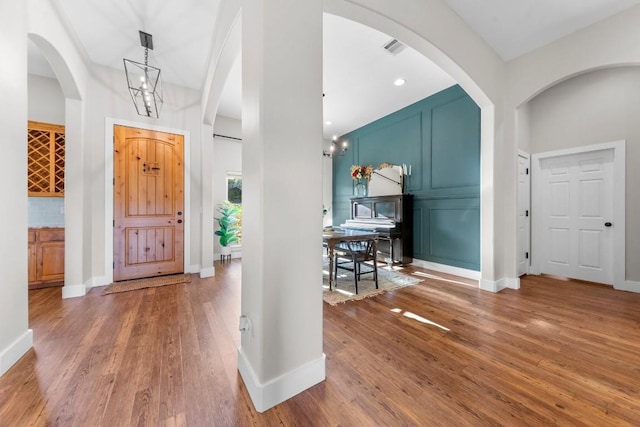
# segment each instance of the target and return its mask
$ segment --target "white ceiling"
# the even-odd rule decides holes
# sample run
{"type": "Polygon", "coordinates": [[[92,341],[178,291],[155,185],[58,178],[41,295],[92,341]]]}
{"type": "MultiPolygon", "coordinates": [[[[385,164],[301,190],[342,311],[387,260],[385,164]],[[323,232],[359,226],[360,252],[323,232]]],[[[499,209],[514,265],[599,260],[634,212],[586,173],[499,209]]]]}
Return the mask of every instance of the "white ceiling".
{"type": "Polygon", "coordinates": [[[123,69],[123,58],[135,60],[143,62],[144,50],[141,46],[138,31],[142,30],[152,35],[154,48],[149,54],[149,64],[161,67],[163,80],[189,88],[198,89],[202,87],[210,57],[214,25],[220,0],[191,0],[169,1],[147,0],[51,0],[64,23],[87,58],[92,62],[112,68],[123,69]]]}
{"type": "MultiPolygon", "coordinates": [[[[324,137],[329,139],[336,135],[342,135],[431,95],[455,84],[454,80],[431,61],[410,48],[405,49],[394,56],[382,48],[393,38],[374,29],[337,16],[324,14],[323,63],[323,77],[324,137]],[[406,80],[406,85],[397,88],[393,82],[400,77],[406,80]]],[[[241,118],[241,60],[239,59],[234,65],[222,95],[218,114],[228,117],[241,118]]]]}
{"type": "Polygon", "coordinates": [[[454,80],[431,61],[411,48],[407,48],[393,56],[383,48],[392,38],[374,29],[337,16],[324,14],[324,72],[323,76],[324,108],[324,119],[331,121],[331,125],[324,124],[325,136],[332,134],[341,135],[364,125],[455,84],[454,80]],[[394,81],[399,78],[406,79],[406,84],[399,87],[394,85],[394,81]]]}
{"type": "MultiPolygon", "coordinates": [[[[89,62],[123,70],[123,58],[143,61],[144,50],[140,45],[138,29],[153,34],[154,50],[149,53],[149,64],[162,68],[163,81],[199,90],[203,85],[210,57],[214,26],[220,0],[184,0],[177,2],[150,0],[51,0],[81,52],[89,62]]],[[[333,123],[324,126],[326,139],[334,134],[341,135],[426,97],[456,83],[430,61],[409,48],[393,57],[381,47],[392,38],[375,30],[345,19],[324,14],[324,116],[333,123]],[[407,85],[395,87],[392,82],[399,77],[406,78],[407,85]]],[[[639,3],[640,0],[443,0],[506,61],[512,59],[639,3]]],[[[219,108],[219,115],[240,119],[241,114],[241,64],[238,59],[227,82],[219,108]]],[[[55,77],[35,47],[30,44],[29,73],[55,77]]]]}
{"type": "Polygon", "coordinates": [[[443,0],[506,61],[513,59],[604,19],[635,5],[640,4],[640,0],[476,0],[443,0]]]}

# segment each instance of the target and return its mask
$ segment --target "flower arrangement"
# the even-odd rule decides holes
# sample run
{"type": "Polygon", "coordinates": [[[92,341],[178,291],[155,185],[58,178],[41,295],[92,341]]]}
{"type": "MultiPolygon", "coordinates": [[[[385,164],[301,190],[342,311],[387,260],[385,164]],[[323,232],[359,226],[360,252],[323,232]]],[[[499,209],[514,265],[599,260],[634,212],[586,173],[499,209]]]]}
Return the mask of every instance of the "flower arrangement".
{"type": "Polygon", "coordinates": [[[357,180],[361,180],[363,179],[370,180],[372,175],[373,169],[371,165],[363,166],[365,165],[351,165],[351,175],[352,179],[357,180]]]}

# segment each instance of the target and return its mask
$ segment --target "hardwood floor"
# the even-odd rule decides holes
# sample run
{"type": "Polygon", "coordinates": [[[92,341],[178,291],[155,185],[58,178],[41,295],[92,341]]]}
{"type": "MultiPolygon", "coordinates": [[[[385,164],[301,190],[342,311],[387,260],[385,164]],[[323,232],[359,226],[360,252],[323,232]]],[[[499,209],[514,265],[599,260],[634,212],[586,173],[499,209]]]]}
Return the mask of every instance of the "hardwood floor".
{"type": "MultiPolygon", "coordinates": [[[[35,338],[34,348],[0,379],[0,426],[125,426],[129,425],[206,426],[443,425],[525,425],[638,425],[640,418],[640,295],[613,290],[609,287],[535,276],[523,278],[521,290],[491,294],[463,284],[429,278],[418,284],[361,301],[334,306],[324,305],[324,348],[327,358],[327,380],[262,414],[255,412],[236,368],[236,348],[239,344],[240,261],[235,260],[226,266],[216,265],[216,278],[200,279],[194,276],[192,283],[103,296],[97,288],[83,298],[60,300],[60,287],[30,291],[30,322],[35,338]]],[[[426,271],[410,267],[408,271],[422,275],[426,271]]]]}

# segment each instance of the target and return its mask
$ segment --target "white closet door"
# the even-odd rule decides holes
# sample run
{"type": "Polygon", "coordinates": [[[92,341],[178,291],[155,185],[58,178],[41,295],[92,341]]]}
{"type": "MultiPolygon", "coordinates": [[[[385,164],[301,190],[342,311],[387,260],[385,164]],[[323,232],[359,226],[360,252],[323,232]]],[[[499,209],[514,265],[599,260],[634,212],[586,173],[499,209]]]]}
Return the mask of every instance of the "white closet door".
{"type": "Polygon", "coordinates": [[[612,241],[613,193],[613,149],[541,159],[543,210],[543,231],[542,272],[567,277],[609,284],[613,284],[613,252],[612,241]]]}
{"type": "Polygon", "coordinates": [[[519,154],[518,159],[518,276],[529,273],[530,232],[530,177],[529,173],[530,163],[530,159],[519,154]]]}

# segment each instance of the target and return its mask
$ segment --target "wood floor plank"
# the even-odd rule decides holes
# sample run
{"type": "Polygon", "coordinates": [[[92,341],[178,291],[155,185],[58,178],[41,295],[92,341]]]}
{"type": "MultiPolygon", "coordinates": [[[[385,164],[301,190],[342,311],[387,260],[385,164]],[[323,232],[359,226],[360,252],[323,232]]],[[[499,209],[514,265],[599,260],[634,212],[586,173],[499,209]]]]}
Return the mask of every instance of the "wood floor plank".
{"type": "Polygon", "coordinates": [[[150,288],[144,291],[147,297],[152,301],[151,314],[145,318],[147,326],[138,344],[143,349],[140,353],[152,355],[154,357],[143,357],[139,360],[136,379],[136,387],[131,415],[131,425],[157,425],[159,414],[159,398],[162,368],[162,362],[164,358],[163,349],[164,334],[169,330],[166,324],[161,326],[161,318],[168,317],[166,300],[170,299],[170,293],[176,287],[164,287],[162,288],[150,288]]]}
{"type": "MultiPolygon", "coordinates": [[[[179,314],[178,299],[173,295],[168,298],[163,298],[165,305],[165,312],[164,316],[167,326],[165,333],[162,337],[160,381],[159,398],[159,413],[158,417],[161,422],[172,422],[176,425],[184,421],[185,411],[184,380],[183,376],[181,346],[181,338],[178,318],[179,314]]],[[[179,292],[178,286],[174,287],[169,287],[168,290],[174,292],[179,292]]]]}
{"type": "Polygon", "coordinates": [[[134,405],[139,388],[140,379],[144,376],[145,364],[148,359],[155,360],[159,355],[146,351],[146,346],[153,336],[153,321],[157,321],[160,317],[153,314],[154,300],[148,296],[147,290],[143,289],[136,295],[127,295],[137,292],[132,292],[102,296],[102,298],[112,297],[114,302],[130,297],[135,298],[137,303],[132,308],[135,312],[135,319],[133,328],[125,350],[126,355],[116,373],[116,377],[110,392],[106,397],[108,400],[102,423],[108,425],[115,425],[119,423],[131,425],[132,417],[135,417],[134,410],[134,405]]]}
{"type": "Polygon", "coordinates": [[[116,426],[141,425],[180,426],[272,426],[327,425],[354,426],[392,425],[423,426],[639,425],[640,408],[640,296],[603,286],[542,276],[521,277],[521,289],[489,294],[469,285],[469,281],[412,266],[401,271],[424,280],[417,284],[360,301],[331,306],[324,303],[323,346],[326,356],[327,380],[264,413],[256,413],[237,369],[238,325],[241,294],[241,260],[223,264],[216,263],[216,277],[204,279],[193,276],[191,283],[103,296],[97,288],[82,298],[62,300],[60,287],[29,291],[30,326],[34,331],[34,348],[0,379],[0,426],[116,426]]]}

